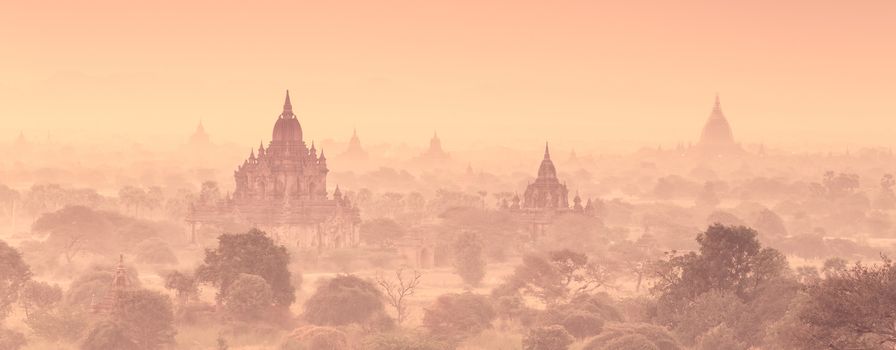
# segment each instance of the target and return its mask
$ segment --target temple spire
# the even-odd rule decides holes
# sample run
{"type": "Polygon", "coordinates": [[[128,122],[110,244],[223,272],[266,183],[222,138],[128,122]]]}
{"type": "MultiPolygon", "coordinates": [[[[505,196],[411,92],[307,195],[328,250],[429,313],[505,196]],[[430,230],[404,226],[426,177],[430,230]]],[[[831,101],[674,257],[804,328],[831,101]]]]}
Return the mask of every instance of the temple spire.
{"type": "Polygon", "coordinates": [[[719,95],[720,94],[716,93],[715,98],[713,109],[713,112],[719,112],[720,115],[721,113],[721,108],[719,95]]]}
{"type": "Polygon", "coordinates": [[[548,144],[546,141],[545,148],[544,159],[550,159],[550,157],[548,144]]]}
{"type": "Polygon", "coordinates": [[[292,105],[290,99],[289,90],[286,90],[286,95],[283,110],[283,114],[281,114],[285,117],[288,117],[293,116],[292,107],[292,105]]]}

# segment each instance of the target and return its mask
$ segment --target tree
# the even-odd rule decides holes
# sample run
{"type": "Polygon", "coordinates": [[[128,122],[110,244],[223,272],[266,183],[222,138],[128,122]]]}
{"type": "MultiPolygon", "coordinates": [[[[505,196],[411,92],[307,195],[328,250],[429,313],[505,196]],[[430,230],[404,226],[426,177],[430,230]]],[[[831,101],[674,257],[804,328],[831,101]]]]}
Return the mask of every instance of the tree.
{"type": "Polygon", "coordinates": [[[119,326],[124,337],[134,343],[138,350],[155,350],[173,344],[175,335],[173,307],[168,297],[158,292],[146,290],[123,291],[120,301],[112,311],[111,320],[119,326]]]}
{"type": "Polygon", "coordinates": [[[774,212],[768,209],[762,209],[757,214],[753,226],[757,231],[765,237],[776,239],[784,238],[787,234],[787,229],[782,219],[774,212]]]}
{"type": "Polygon", "coordinates": [[[823,175],[822,184],[828,197],[832,199],[842,198],[854,193],[856,189],[858,189],[860,185],[859,176],[855,174],[843,173],[836,174],[832,171],[828,171],[823,175]]]}
{"type": "Polygon", "coordinates": [[[364,339],[363,344],[363,349],[368,350],[439,350],[451,348],[450,345],[438,340],[433,337],[418,333],[419,332],[396,331],[394,332],[372,334],[364,339]]]}
{"type": "Polygon", "coordinates": [[[582,349],[585,350],[682,350],[681,346],[669,332],[663,327],[651,324],[635,323],[623,323],[606,327],[602,333],[588,341],[582,349]]]}
{"type": "Polygon", "coordinates": [[[455,272],[462,278],[464,282],[470,285],[475,286],[479,285],[482,281],[485,275],[485,269],[486,263],[483,254],[483,246],[481,241],[475,233],[466,232],[459,235],[453,243],[454,261],[455,272]]]}
{"type": "Polygon", "coordinates": [[[578,339],[582,339],[599,334],[601,331],[605,321],[597,314],[581,310],[574,310],[566,314],[563,318],[560,324],[569,334],[578,339]]]}
{"type": "Polygon", "coordinates": [[[879,194],[875,200],[875,206],[881,209],[888,210],[896,208],[896,194],[893,189],[896,184],[896,178],[891,174],[884,174],[880,182],[879,194]]]}
{"type": "Polygon", "coordinates": [[[407,307],[406,298],[414,294],[422,276],[419,271],[413,270],[409,276],[404,273],[404,268],[400,268],[395,271],[395,279],[388,279],[379,274],[376,279],[376,283],[381,287],[385,294],[387,302],[396,310],[396,322],[400,325],[406,319],[408,312],[407,307]]]}
{"type": "Polygon", "coordinates": [[[23,260],[19,252],[10,246],[4,241],[0,240],[0,322],[10,313],[12,304],[18,299],[19,294],[22,289],[31,278],[31,274],[30,269],[23,260]]]}
{"type": "Polygon", "coordinates": [[[87,326],[85,322],[87,315],[76,306],[62,304],[54,307],[32,311],[25,320],[25,324],[32,330],[35,335],[53,342],[62,341],[73,342],[80,339],[87,326]]]}
{"type": "Polygon", "coordinates": [[[822,274],[827,278],[832,276],[837,275],[847,270],[848,266],[846,260],[838,257],[834,257],[828,259],[824,261],[822,269],[822,274]]]}
{"type": "Polygon", "coordinates": [[[0,325],[0,349],[9,350],[17,350],[23,347],[27,342],[25,336],[22,334],[5,328],[0,325]]]}
{"type": "Polygon", "coordinates": [[[574,337],[578,339],[584,339],[601,333],[605,322],[621,322],[624,318],[621,312],[612,305],[614,301],[606,294],[597,294],[593,295],[582,295],[565,304],[552,306],[540,313],[537,320],[537,324],[542,326],[561,325],[574,337]]]}
{"type": "Polygon", "coordinates": [[[230,287],[229,292],[225,298],[224,302],[225,310],[231,315],[242,320],[256,320],[269,313],[269,309],[273,304],[273,297],[271,289],[264,279],[259,276],[247,274],[240,274],[230,287]]]}
{"type": "Polygon", "coordinates": [[[360,229],[361,236],[365,243],[385,246],[390,244],[404,235],[404,228],[395,221],[388,218],[379,218],[362,222],[360,229]]]}
{"type": "Polygon", "coordinates": [[[687,345],[694,345],[700,336],[718,326],[726,324],[736,324],[741,316],[745,312],[746,305],[737,297],[729,292],[709,292],[699,295],[696,300],[685,308],[681,313],[675,315],[675,332],[683,343],[687,345]]]}
{"type": "Polygon", "coordinates": [[[730,291],[740,298],[748,300],[762,283],[781,275],[787,268],[786,260],[780,252],[770,248],[762,248],[757,239],[756,231],[744,226],[725,226],[715,223],[697,237],[699,251],[677,256],[675,252],[669,253],[667,259],[659,263],[655,272],[656,280],[651,291],[660,296],[660,303],[665,305],[673,315],[698,296],[709,291],[730,291]]]}
{"type": "Polygon", "coordinates": [[[15,223],[15,211],[16,205],[21,199],[21,194],[17,191],[3,184],[0,184],[0,205],[4,206],[4,211],[8,211],[9,218],[12,223],[15,223]],[[8,206],[8,210],[6,209],[8,206]]]}
{"type": "Polygon", "coordinates": [[[429,329],[432,334],[448,338],[463,338],[477,334],[486,329],[491,327],[491,321],[495,318],[496,314],[490,302],[487,297],[467,292],[460,294],[444,294],[438,297],[430,307],[426,308],[423,320],[423,326],[429,329]]]}
{"type": "Polygon", "coordinates": [[[207,205],[212,205],[216,203],[221,197],[220,190],[217,183],[213,181],[206,181],[202,183],[198,199],[200,203],[207,205]]]}
{"type": "Polygon", "coordinates": [[[748,345],[738,340],[734,331],[725,324],[720,324],[703,334],[697,339],[697,343],[694,349],[697,350],[716,350],[720,349],[733,350],[746,350],[750,347],[748,345]]]}
{"type": "Polygon", "coordinates": [[[295,330],[286,338],[284,343],[280,346],[280,350],[346,350],[350,349],[347,335],[342,331],[334,328],[313,326],[306,326],[295,330]]]}
{"type": "Polygon", "coordinates": [[[119,325],[113,322],[106,321],[96,324],[90,331],[81,345],[81,350],[141,350],[131,339],[126,336],[123,328],[119,325]]]}
{"type": "Polygon", "coordinates": [[[626,240],[617,242],[609,247],[610,258],[619,265],[626,271],[634,275],[636,282],[636,292],[640,290],[644,277],[650,272],[651,262],[654,259],[653,254],[656,252],[649,242],[650,238],[643,237],[637,242],[633,242],[626,240]]]}
{"type": "Polygon", "coordinates": [[[119,191],[119,199],[126,207],[126,209],[133,209],[134,217],[139,217],[139,212],[140,208],[146,200],[146,192],[142,189],[137,187],[131,186],[123,186],[119,191]]]}
{"type": "Polygon", "coordinates": [[[799,319],[808,326],[812,338],[820,339],[832,349],[860,348],[867,349],[892,348],[896,343],[896,325],[892,311],[896,305],[896,267],[889,259],[884,258],[882,262],[876,266],[869,266],[858,264],[840,273],[832,275],[807,289],[808,300],[798,311],[799,319]]]}
{"type": "Polygon", "coordinates": [[[592,293],[601,287],[607,285],[611,279],[610,273],[606,267],[591,261],[586,255],[565,249],[550,252],[546,254],[531,254],[524,256],[522,265],[518,266],[505,283],[504,289],[521,292],[527,295],[534,297],[547,305],[554,305],[566,302],[580,296],[592,293]]]}
{"type": "Polygon", "coordinates": [[[574,341],[573,337],[567,331],[564,327],[557,325],[551,325],[551,326],[532,328],[523,340],[523,350],[566,350],[574,341]]]}
{"type": "Polygon", "coordinates": [[[218,290],[217,299],[222,302],[229,292],[230,285],[243,273],[260,276],[270,285],[275,305],[286,308],[295,301],[295,290],[291,283],[290,271],[288,269],[289,255],[285,247],[276,245],[264,232],[254,229],[246,233],[240,234],[223,234],[218,237],[218,247],[213,250],[206,250],[205,262],[196,270],[197,281],[213,284],[218,290]]]}
{"type": "Polygon", "coordinates": [[[51,285],[45,282],[30,280],[23,285],[20,295],[19,301],[25,312],[26,318],[30,316],[33,312],[45,309],[50,307],[58,302],[62,299],[62,289],[57,285],[51,285]]]}
{"type": "Polygon", "coordinates": [[[820,278],[818,270],[815,266],[800,266],[795,269],[796,277],[799,282],[803,284],[809,284],[817,282],[820,278]]]}
{"type": "Polygon", "coordinates": [[[165,277],[165,288],[174,291],[177,297],[179,307],[183,307],[189,299],[198,297],[199,290],[194,277],[190,275],[182,273],[178,271],[169,272],[165,277]]]}
{"type": "Polygon", "coordinates": [[[153,238],[142,241],[136,246],[136,253],[135,261],[139,262],[159,265],[164,264],[173,265],[177,264],[178,260],[176,256],[167,243],[157,238],[153,238]]]}
{"type": "Polygon", "coordinates": [[[162,207],[165,197],[163,192],[161,188],[157,186],[153,186],[148,188],[145,195],[143,203],[146,208],[152,212],[157,210],[162,207]]]}
{"type": "Polygon", "coordinates": [[[695,204],[699,207],[703,207],[712,208],[716,207],[720,202],[713,183],[709,181],[704,183],[703,190],[699,192],[695,200],[695,204]]]}
{"type": "Polygon", "coordinates": [[[369,322],[375,317],[384,313],[383,296],[376,286],[371,283],[353,275],[339,275],[322,283],[315,292],[306,302],[303,317],[309,322],[316,325],[344,325],[352,323],[363,324],[369,322]]]}

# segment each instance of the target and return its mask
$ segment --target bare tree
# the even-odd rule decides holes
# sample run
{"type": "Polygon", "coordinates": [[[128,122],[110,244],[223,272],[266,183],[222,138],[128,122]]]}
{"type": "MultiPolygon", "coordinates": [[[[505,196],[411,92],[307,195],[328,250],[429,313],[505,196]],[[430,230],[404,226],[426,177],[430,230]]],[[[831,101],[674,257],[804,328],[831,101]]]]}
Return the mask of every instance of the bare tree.
{"type": "Polygon", "coordinates": [[[70,265],[75,257],[85,249],[85,235],[81,234],[75,234],[68,237],[65,242],[63,247],[63,251],[66,262],[70,265]]]}
{"type": "Polygon", "coordinates": [[[405,269],[401,267],[396,270],[394,279],[387,279],[380,272],[376,278],[376,282],[384,291],[387,298],[387,302],[396,310],[397,318],[397,323],[400,324],[406,319],[408,314],[406,298],[413,295],[420,281],[422,274],[415,269],[409,274],[405,274],[405,269]]]}

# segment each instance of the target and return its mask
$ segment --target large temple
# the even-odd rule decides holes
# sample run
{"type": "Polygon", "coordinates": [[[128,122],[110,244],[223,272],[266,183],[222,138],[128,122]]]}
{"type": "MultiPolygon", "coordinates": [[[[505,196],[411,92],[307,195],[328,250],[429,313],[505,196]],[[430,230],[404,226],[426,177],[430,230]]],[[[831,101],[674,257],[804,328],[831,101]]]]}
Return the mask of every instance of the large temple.
{"type": "Polygon", "coordinates": [[[740,145],[735,142],[730,124],[722,112],[718,95],[717,94],[712,111],[704,126],[699,140],[695,148],[700,154],[710,156],[718,156],[736,154],[743,152],[740,145]]]}
{"type": "Polygon", "coordinates": [[[282,112],[277,118],[273,131],[272,139],[266,149],[263,143],[234,171],[235,187],[233,194],[215,203],[196,203],[186,220],[193,225],[194,233],[196,224],[221,224],[232,222],[249,224],[269,233],[275,240],[302,248],[339,248],[359,245],[358,225],[360,221],[358,210],[342,195],[338,185],[330,198],[327,191],[327,175],[329,171],[323,149],[318,156],[313,141],[309,149],[303,139],[303,130],[293,110],[288,91],[282,112]]]}
{"type": "Polygon", "coordinates": [[[594,209],[590,198],[584,206],[581,198],[577,193],[573,199],[573,205],[569,206],[569,192],[566,184],[559,180],[555,166],[551,158],[549,148],[546,143],[543,158],[539,166],[536,179],[528,184],[522,198],[517,195],[513,197],[511,205],[503,205],[509,210],[522,216],[529,226],[530,233],[534,238],[544,234],[546,228],[557,215],[568,214],[594,215],[594,209]]]}

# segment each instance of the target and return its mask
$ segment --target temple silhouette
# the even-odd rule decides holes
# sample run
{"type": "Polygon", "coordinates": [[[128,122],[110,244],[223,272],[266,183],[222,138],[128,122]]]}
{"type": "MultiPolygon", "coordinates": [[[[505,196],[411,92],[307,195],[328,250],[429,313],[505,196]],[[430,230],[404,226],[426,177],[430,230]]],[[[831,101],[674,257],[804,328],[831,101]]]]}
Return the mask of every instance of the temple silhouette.
{"type": "Polygon", "coordinates": [[[313,142],[309,148],[304,141],[302,127],[293,111],[288,91],[283,108],[274,125],[272,139],[266,149],[263,143],[234,171],[235,189],[232,195],[214,203],[197,202],[192,207],[187,219],[195,235],[196,226],[206,224],[224,224],[230,222],[249,224],[266,232],[276,240],[303,248],[337,248],[355,246],[359,244],[358,226],[360,219],[358,210],[341,192],[338,185],[330,198],[327,191],[327,175],[329,170],[323,150],[318,154],[313,142]]]}
{"type": "Polygon", "coordinates": [[[711,113],[704,126],[699,140],[694,149],[699,155],[708,156],[720,156],[741,154],[743,151],[740,145],[735,141],[731,127],[727,119],[722,112],[719,96],[716,95],[715,102],[711,113]]]}

